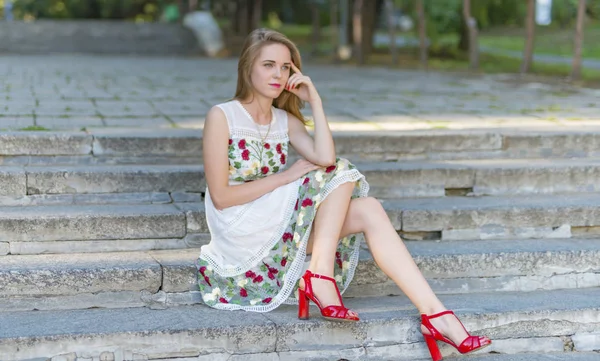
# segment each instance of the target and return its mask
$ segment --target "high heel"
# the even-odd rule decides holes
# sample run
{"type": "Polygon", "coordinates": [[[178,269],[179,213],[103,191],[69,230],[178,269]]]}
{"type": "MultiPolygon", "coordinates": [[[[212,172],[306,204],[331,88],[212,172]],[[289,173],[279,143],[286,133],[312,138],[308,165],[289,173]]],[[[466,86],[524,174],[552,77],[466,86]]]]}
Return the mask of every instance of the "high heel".
{"type": "Polygon", "coordinates": [[[462,354],[466,354],[483,348],[488,346],[493,342],[485,336],[474,336],[470,335],[460,320],[457,318],[459,322],[468,336],[462,341],[460,345],[456,345],[453,341],[446,337],[433,326],[430,320],[444,315],[452,315],[456,317],[454,313],[448,310],[432,315],[421,314],[422,324],[428,331],[431,334],[423,334],[425,340],[433,361],[438,361],[442,360],[442,356],[437,345],[436,341],[442,341],[452,346],[462,354]]]}
{"type": "Polygon", "coordinates": [[[339,321],[359,321],[358,317],[349,313],[350,310],[343,305],[343,301],[335,280],[333,278],[313,273],[307,270],[302,277],[304,281],[304,290],[298,288],[299,305],[298,314],[298,318],[304,320],[309,319],[309,307],[310,301],[314,302],[318,307],[323,317],[327,319],[339,321]],[[332,305],[324,307],[322,306],[314,294],[311,281],[312,277],[329,281],[333,283],[337,293],[341,305],[332,305]]]}

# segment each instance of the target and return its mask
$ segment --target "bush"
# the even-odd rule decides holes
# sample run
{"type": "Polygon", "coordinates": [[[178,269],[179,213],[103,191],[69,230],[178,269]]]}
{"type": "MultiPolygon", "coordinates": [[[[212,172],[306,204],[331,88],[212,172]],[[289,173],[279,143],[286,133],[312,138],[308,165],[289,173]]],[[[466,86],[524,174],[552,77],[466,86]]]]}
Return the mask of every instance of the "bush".
{"type": "Polygon", "coordinates": [[[15,17],[19,19],[27,18],[78,19],[123,19],[153,21],[159,18],[161,9],[170,1],[166,0],[15,0],[13,8],[15,17]]]}

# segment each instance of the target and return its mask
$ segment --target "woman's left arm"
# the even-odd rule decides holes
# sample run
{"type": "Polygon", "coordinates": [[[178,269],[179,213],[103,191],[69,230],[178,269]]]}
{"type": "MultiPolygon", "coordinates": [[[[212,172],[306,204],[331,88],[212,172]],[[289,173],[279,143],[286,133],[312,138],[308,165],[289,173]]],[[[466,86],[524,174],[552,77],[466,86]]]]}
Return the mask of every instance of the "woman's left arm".
{"type": "Polygon", "coordinates": [[[307,102],[311,107],[314,120],[315,131],[314,140],[307,131],[303,122],[293,115],[288,114],[289,135],[291,144],[297,152],[307,160],[315,164],[323,166],[329,166],[335,163],[336,156],[333,138],[323,109],[322,101],[314,85],[309,77],[302,74],[296,66],[292,63],[292,68],[295,72],[289,79],[286,85],[286,90],[296,95],[303,101],[307,102]]]}

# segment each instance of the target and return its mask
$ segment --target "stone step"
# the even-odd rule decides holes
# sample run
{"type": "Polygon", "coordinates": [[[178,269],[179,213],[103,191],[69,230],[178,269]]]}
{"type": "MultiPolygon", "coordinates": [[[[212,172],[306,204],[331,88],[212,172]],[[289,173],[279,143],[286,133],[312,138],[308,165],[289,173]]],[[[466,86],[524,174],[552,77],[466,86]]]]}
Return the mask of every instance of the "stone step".
{"type": "Polygon", "coordinates": [[[0,158],[3,165],[98,164],[140,163],[145,164],[172,164],[175,158],[178,163],[195,164],[201,163],[202,148],[201,133],[175,129],[169,130],[130,130],[126,129],[112,130],[102,130],[98,129],[90,132],[39,132],[29,131],[0,133],[0,158]]]}
{"type": "MultiPolygon", "coordinates": [[[[199,305],[174,307],[158,311],[146,308],[130,309],[104,309],[0,313],[0,324],[12,326],[0,328],[0,353],[5,361],[40,360],[88,360],[92,359],[137,360],[257,360],[321,360],[325,359],[370,360],[406,360],[425,359],[429,356],[419,330],[419,314],[404,296],[347,299],[346,305],[360,313],[361,321],[356,323],[343,323],[326,321],[318,315],[317,309],[312,307],[310,321],[298,320],[295,306],[283,306],[266,314],[220,311],[199,305]]],[[[582,353],[600,350],[600,313],[597,302],[600,296],[600,288],[571,290],[459,295],[440,295],[441,300],[447,307],[454,310],[471,332],[488,336],[494,341],[490,347],[477,352],[477,356],[491,355],[491,360],[515,360],[515,358],[500,358],[496,353],[518,355],[539,354],[570,356],[569,360],[588,360],[582,353]]],[[[440,347],[444,356],[456,355],[456,351],[440,342],[440,347]]]]}
{"type": "MultiPolygon", "coordinates": [[[[597,192],[600,187],[600,159],[557,160],[539,159],[534,161],[521,159],[515,160],[499,160],[423,161],[355,163],[359,170],[364,173],[371,186],[370,195],[381,198],[416,197],[435,197],[459,194],[472,196],[489,195],[585,192],[597,192]]],[[[0,166],[0,205],[60,204],[85,203],[110,203],[124,199],[120,197],[113,197],[112,193],[174,193],[172,201],[179,202],[187,199],[199,201],[206,187],[202,165],[120,165],[44,166],[0,166]]],[[[148,194],[140,200],[130,197],[130,202],[137,203],[148,198],[148,194]]],[[[168,194],[165,199],[171,200],[168,194]]]]}
{"type": "Polygon", "coordinates": [[[441,197],[447,195],[468,195],[473,196],[492,195],[543,194],[581,192],[597,192],[600,188],[600,159],[508,159],[424,161],[384,162],[356,163],[357,168],[364,174],[371,187],[370,195],[380,198],[419,197],[441,197]]]}
{"type": "Polygon", "coordinates": [[[397,230],[402,232],[408,240],[421,237],[448,240],[527,238],[567,238],[595,234],[600,230],[600,194],[574,194],[505,196],[493,197],[460,197],[420,198],[396,200],[385,200],[383,203],[397,230]]]}
{"type": "MultiPolygon", "coordinates": [[[[570,194],[466,197],[457,196],[382,200],[383,205],[393,225],[406,239],[413,240],[421,239],[432,240],[460,240],[530,238],[567,238],[600,234],[600,194],[590,193],[574,193],[570,194]]],[[[201,203],[186,203],[185,207],[206,230],[205,217],[201,203]]]]}
{"type": "Polygon", "coordinates": [[[10,253],[14,254],[47,252],[58,253],[73,251],[78,253],[78,248],[100,250],[110,243],[116,243],[117,247],[128,245],[136,247],[135,241],[160,247],[163,242],[165,248],[182,247],[190,240],[185,238],[193,233],[208,232],[183,210],[172,204],[160,204],[158,205],[118,205],[60,206],[0,207],[0,241],[1,254],[10,253]]]}
{"type": "MultiPolygon", "coordinates": [[[[13,255],[0,257],[0,310],[63,309],[102,307],[163,307],[167,305],[195,304],[202,301],[197,291],[195,262],[200,252],[196,248],[181,250],[51,255],[13,255]]],[[[600,239],[561,240],[465,241],[450,245],[443,242],[406,242],[408,249],[434,290],[440,294],[528,291],[600,287],[600,239]]],[[[401,291],[379,269],[368,251],[363,250],[355,276],[345,295],[351,297],[402,295],[401,291]]]]}
{"type": "MultiPolygon", "coordinates": [[[[112,165],[110,166],[65,166],[43,167],[25,167],[20,170],[18,178],[6,176],[4,182],[0,181],[0,185],[7,184],[21,183],[18,190],[9,194],[7,189],[3,190],[4,195],[22,195],[85,194],[162,192],[199,193],[204,192],[205,187],[203,167],[199,165],[112,165]]],[[[15,167],[0,168],[0,174],[16,174],[15,167]]]]}
{"type": "MultiPolygon", "coordinates": [[[[351,159],[358,158],[373,160],[422,159],[522,158],[560,158],[600,156],[600,132],[588,131],[494,130],[475,131],[471,130],[429,130],[409,132],[338,132],[334,134],[338,154],[351,159]]],[[[0,135],[0,156],[4,165],[92,164],[121,163],[171,164],[174,157],[179,163],[196,164],[202,160],[202,132],[180,129],[119,129],[95,130],[84,132],[5,132],[0,135]]]]}
{"type": "MultiPolygon", "coordinates": [[[[0,254],[74,253],[78,252],[117,251],[148,249],[167,249],[201,245],[208,230],[206,222],[203,202],[189,202],[172,204],[37,206],[21,207],[0,207],[0,254]]],[[[600,228],[600,194],[569,194],[565,195],[536,195],[501,197],[451,197],[384,200],[383,205],[394,227],[406,240],[450,240],[567,238],[598,235],[600,228]]]]}

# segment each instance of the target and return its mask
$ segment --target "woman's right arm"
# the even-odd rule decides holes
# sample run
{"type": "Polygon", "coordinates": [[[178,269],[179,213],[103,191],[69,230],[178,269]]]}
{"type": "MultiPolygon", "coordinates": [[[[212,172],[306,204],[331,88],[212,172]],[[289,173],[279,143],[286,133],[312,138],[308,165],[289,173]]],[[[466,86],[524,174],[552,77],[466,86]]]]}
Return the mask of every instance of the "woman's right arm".
{"type": "Polygon", "coordinates": [[[229,164],[228,153],[229,131],[225,115],[221,109],[215,106],[207,113],[203,134],[203,153],[205,177],[214,206],[219,210],[230,207],[247,203],[259,198],[281,186],[294,181],[303,175],[319,167],[305,161],[296,163],[289,169],[283,172],[271,175],[261,179],[238,185],[229,185],[229,164]]]}

